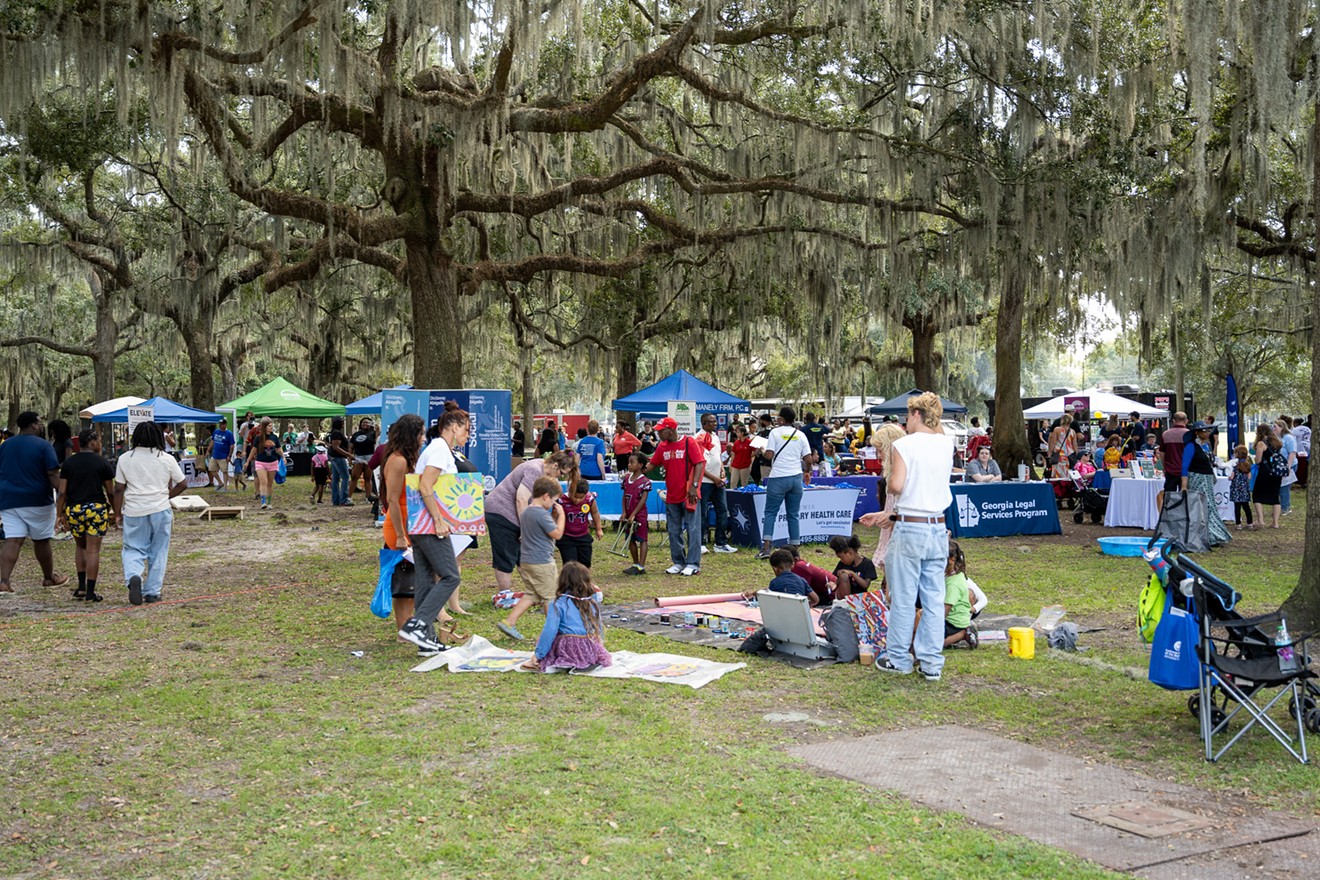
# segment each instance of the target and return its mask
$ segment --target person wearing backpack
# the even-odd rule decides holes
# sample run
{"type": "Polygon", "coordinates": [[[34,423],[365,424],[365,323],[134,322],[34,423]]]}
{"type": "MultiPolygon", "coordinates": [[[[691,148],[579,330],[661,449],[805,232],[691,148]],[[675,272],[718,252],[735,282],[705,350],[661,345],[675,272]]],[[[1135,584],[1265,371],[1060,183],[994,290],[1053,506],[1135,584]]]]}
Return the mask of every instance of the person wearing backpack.
{"type": "Polygon", "coordinates": [[[1288,470],[1286,460],[1283,455],[1283,444],[1279,437],[1275,435],[1268,424],[1258,425],[1255,445],[1256,480],[1252,490],[1252,498],[1255,508],[1257,520],[1263,525],[1265,521],[1263,507],[1268,506],[1272,508],[1272,528],[1278,529],[1281,515],[1280,492],[1281,483],[1288,470]]]}

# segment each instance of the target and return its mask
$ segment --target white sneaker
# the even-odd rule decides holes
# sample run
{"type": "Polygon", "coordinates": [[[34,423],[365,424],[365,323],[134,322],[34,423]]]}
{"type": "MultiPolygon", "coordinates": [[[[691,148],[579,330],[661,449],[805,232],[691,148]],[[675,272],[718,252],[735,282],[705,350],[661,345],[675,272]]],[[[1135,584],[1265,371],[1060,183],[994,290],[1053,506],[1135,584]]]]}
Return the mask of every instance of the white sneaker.
{"type": "Polygon", "coordinates": [[[721,544],[715,546],[713,551],[717,553],[728,554],[736,553],[737,549],[727,544],[721,544]]]}
{"type": "Polygon", "coordinates": [[[702,545],[700,549],[701,554],[705,554],[708,552],[708,548],[704,545],[702,545]]]}
{"type": "Polygon", "coordinates": [[[675,564],[666,569],[665,573],[671,575],[683,574],[685,570],[683,566],[675,564]]]}
{"type": "Polygon", "coordinates": [[[700,572],[699,566],[693,565],[688,565],[681,570],[680,575],[688,577],[696,575],[700,572]]]}

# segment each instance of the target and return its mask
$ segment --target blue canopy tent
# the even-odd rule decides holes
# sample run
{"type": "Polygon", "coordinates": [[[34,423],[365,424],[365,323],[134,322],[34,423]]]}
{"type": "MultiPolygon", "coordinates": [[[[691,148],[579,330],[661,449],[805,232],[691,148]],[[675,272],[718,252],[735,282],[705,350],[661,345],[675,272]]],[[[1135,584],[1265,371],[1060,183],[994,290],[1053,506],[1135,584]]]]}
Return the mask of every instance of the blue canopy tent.
{"type": "MultiPolygon", "coordinates": [[[[924,393],[916,388],[907,392],[886,400],[882,403],[869,407],[866,411],[868,415],[893,415],[902,416],[906,414],[908,400],[912,397],[924,393]]],[[[968,408],[964,405],[941,398],[944,414],[967,414],[968,408]]]]}
{"type": "MultiPolygon", "coordinates": [[[[214,424],[225,419],[221,413],[194,409],[163,397],[153,397],[136,406],[141,407],[152,407],[154,412],[154,421],[163,424],[195,423],[214,424]]],[[[95,415],[90,420],[95,423],[128,423],[128,406],[112,411],[95,415]]]]}
{"type": "Polygon", "coordinates": [[[669,401],[694,401],[698,413],[742,414],[751,411],[749,401],[724,392],[699,379],[685,370],[680,370],[656,383],[625,397],[612,400],[611,408],[617,411],[635,413],[641,416],[663,416],[667,414],[669,401]]]}
{"type": "MultiPolygon", "coordinates": [[[[346,405],[345,409],[346,415],[351,417],[366,416],[380,416],[382,409],[383,391],[379,391],[374,394],[346,405]]],[[[388,390],[404,390],[414,388],[409,384],[400,384],[388,390]]]]}

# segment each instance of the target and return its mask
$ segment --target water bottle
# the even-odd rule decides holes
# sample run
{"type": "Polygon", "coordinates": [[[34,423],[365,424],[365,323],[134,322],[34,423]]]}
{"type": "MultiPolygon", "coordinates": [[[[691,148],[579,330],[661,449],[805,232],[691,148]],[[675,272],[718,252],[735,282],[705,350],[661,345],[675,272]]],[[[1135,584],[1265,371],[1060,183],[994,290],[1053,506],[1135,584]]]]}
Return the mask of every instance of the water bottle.
{"type": "Polygon", "coordinates": [[[1281,672],[1286,673],[1296,672],[1299,667],[1286,626],[1286,622],[1281,618],[1275,637],[1276,650],[1279,658],[1279,667],[1281,672]]]}

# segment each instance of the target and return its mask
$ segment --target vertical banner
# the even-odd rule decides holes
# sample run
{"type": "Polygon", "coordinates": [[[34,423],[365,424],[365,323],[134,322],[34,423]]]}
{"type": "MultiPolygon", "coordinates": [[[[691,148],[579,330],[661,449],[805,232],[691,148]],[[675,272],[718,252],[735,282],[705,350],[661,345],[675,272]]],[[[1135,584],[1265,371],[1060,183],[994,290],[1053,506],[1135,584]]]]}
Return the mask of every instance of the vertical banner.
{"type": "Polygon", "coordinates": [[[698,427],[695,401],[668,401],[667,415],[677,422],[677,433],[679,437],[696,435],[698,427]]]}
{"type": "Polygon", "coordinates": [[[1230,372],[1226,378],[1226,429],[1229,457],[1231,457],[1233,448],[1240,443],[1241,430],[1240,425],[1240,412],[1238,392],[1235,377],[1230,372]]]}
{"type": "Polygon", "coordinates": [[[127,425],[130,436],[137,426],[142,423],[154,421],[154,407],[129,406],[127,409],[127,425]]]}
{"type": "MultiPolygon", "coordinates": [[[[382,391],[382,406],[380,426],[380,435],[383,440],[387,438],[389,427],[403,415],[412,414],[419,416],[425,423],[427,418],[428,392],[408,389],[387,389],[382,391]]],[[[350,434],[353,429],[349,427],[350,434]]]]}
{"type": "Polygon", "coordinates": [[[486,476],[487,491],[493,490],[495,484],[511,471],[512,439],[511,434],[512,412],[512,391],[496,389],[474,389],[470,390],[433,390],[429,392],[429,408],[428,425],[437,421],[443,413],[445,402],[451,400],[470,415],[472,422],[469,444],[460,452],[486,476]]]}

